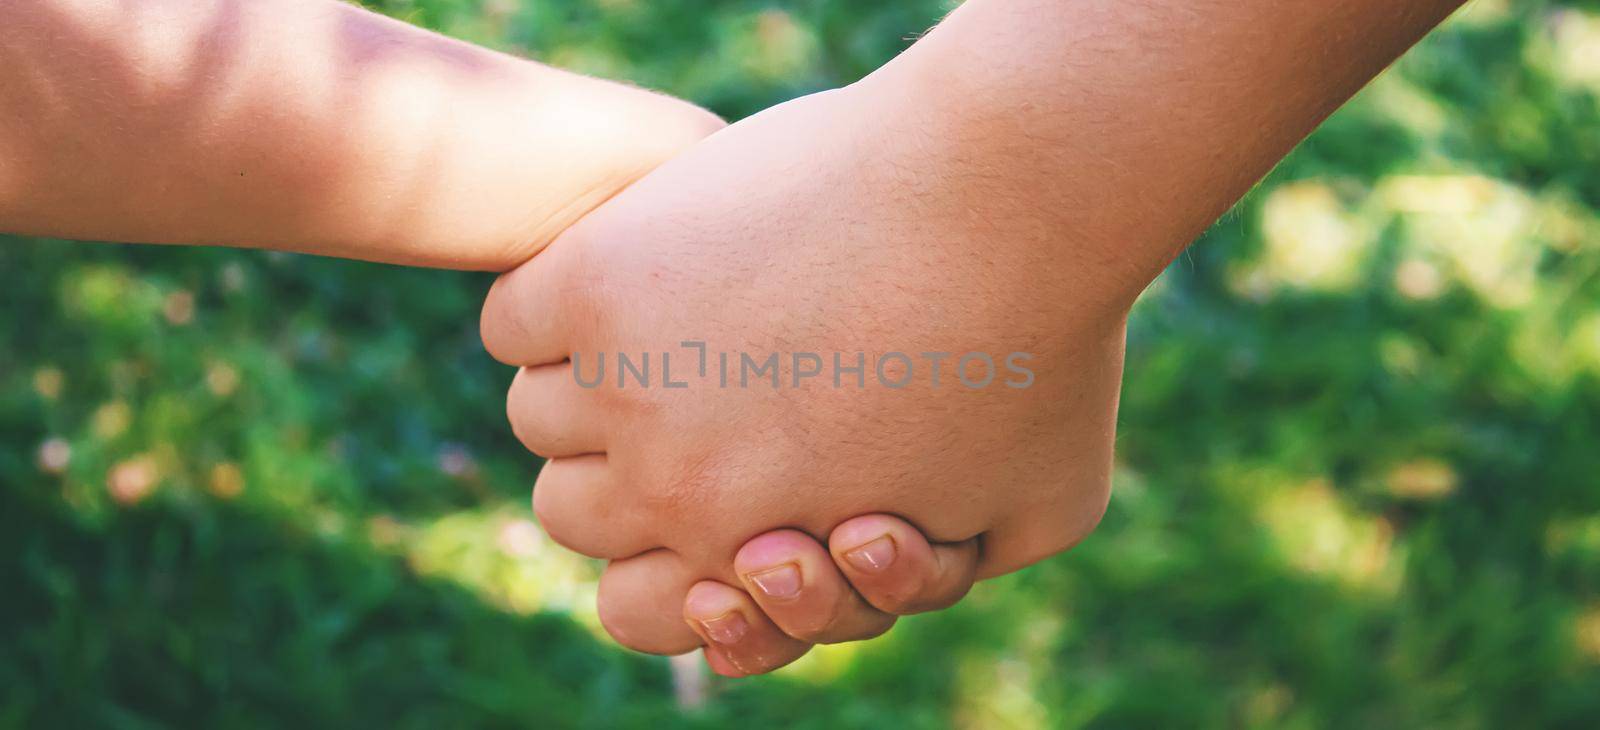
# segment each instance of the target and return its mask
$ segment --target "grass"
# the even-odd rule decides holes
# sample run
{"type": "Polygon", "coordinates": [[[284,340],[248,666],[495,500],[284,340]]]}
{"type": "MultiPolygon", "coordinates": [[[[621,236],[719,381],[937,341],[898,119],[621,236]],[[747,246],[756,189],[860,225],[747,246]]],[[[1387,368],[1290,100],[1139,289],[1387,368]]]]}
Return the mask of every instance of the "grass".
{"type": "MultiPolygon", "coordinates": [[[[530,529],[526,492],[538,468],[502,424],[508,371],[488,361],[475,336],[485,277],[248,252],[156,249],[13,240],[1,242],[0,453],[0,727],[723,727],[1585,727],[1600,715],[1600,141],[1600,77],[1583,60],[1600,52],[1600,11],[1593,2],[1476,3],[1327,124],[1169,270],[1137,308],[1130,335],[1116,493],[1101,531],[1073,553],[981,587],[956,610],[907,620],[880,641],[822,651],[773,677],[717,685],[704,709],[678,710],[666,661],[627,654],[600,638],[590,606],[596,566],[565,554],[530,529]]],[[[420,0],[375,6],[463,37],[667,89],[737,117],[797,94],[846,82],[885,60],[940,14],[939,3],[478,2],[420,0]]]]}

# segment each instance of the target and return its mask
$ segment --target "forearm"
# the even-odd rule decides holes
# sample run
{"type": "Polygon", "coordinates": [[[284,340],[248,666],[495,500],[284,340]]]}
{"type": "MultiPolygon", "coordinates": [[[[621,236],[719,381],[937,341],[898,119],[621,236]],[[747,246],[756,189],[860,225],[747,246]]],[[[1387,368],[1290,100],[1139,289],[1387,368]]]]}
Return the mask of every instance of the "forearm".
{"type": "Polygon", "coordinates": [[[587,210],[721,124],[688,103],[571,74],[439,36],[334,0],[19,0],[0,5],[0,187],[0,231],[67,238],[277,248],[373,260],[503,270],[525,259],[587,210]]]}
{"type": "Polygon", "coordinates": [[[1108,301],[1124,308],[1159,271],[1323,119],[1461,4],[1462,0],[1295,2],[1270,0],[970,0],[928,36],[866,83],[897,83],[915,89],[907,99],[912,119],[949,143],[930,146],[948,176],[979,181],[988,221],[1014,221],[1045,232],[1062,253],[1090,273],[1108,301]]]}

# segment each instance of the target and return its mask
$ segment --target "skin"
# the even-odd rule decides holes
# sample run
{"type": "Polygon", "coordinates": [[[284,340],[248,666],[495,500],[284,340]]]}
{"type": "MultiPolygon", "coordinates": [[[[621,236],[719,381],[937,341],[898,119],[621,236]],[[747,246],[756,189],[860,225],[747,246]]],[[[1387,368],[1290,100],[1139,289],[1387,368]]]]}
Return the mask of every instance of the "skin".
{"type": "MultiPolygon", "coordinates": [[[[512,392],[511,420],[530,447],[558,456],[541,479],[537,508],[562,542],[614,560],[601,587],[602,618],[623,644],[668,653],[705,643],[712,667],[733,676],[780,667],[814,643],[859,639],[885,631],[896,616],[952,604],[972,583],[1067,548],[1091,529],[1104,506],[1126,306],[1164,262],[1332,109],[1456,5],[1417,1],[1397,8],[1372,0],[1309,8],[1269,2],[971,2],[899,60],[850,89],[801,100],[741,124],[567,234],[561,246],[498,284],[483,321],[493,349],[525,368],[512,392]],[[930,389],[848,395],[813,384],[788,393],[576,395],[547,375],[580,346],[673,347],[657,335],[688,326],[719,349],[918,351],[1025,347],[1040,356],[1037,387],[1027,393],[930,389]]],[[[68,238],[256,247],[449,268],[504,270],[531,257],[586,213],[722,123],[685,103],[491,53],[330,1],[37,0],[0,5],[0,231],[68,238]]]]}
{"type": "MultiPolygon", "coordinates": [[[[715,116],[684,102],[627,86],[583,77],[452,40],[335,1],[297,0],[257,3],[234,0],[36,0],[0,4],[0,162],[0,231],[61,238],[253,247],[446,268],[504,270],[526,260],[582,215],[679,151],[723,126],[715,116]]],[[[774,607],[775,615],[800,617],[817,608],[814,589],[791,607],[774,607]]],[[[752,544],[793,551],[780,534],[752,544]]]]}
{"type": "MultiPolygon", "coordinates": [[[[484,342],[498,359],[526,364],[509,393],[514,430],[527,446],[550,459],[535,488],[535,511],[554,540],[585,554],[618,560],[601,584],[607,594],[619,585],[680,603],[692,580],[712,575],[738,586],[729,558],[761,530],[780,525],[824,537],[845,517],[891,510],[940,543],[959,543],[951,557],[986,576],[1007,572],[1064,549],[1091,529],[1106,501],[1121,349],[1119,319],[1089,319],[1032,292],[1068,289],[1077,272],[1048,256],[988,258],[979,251],[991,221],[958,204],[964,191],[942,175],[908,181],[894,166],[860,165],[862,156],[911,157],[928,141],[915,136],[856,139],[870,110],[853,91],[811,96],[770,110],[706,141],[575,227],[539,258],[545,265],[520,268],[491,293],[484,342]],[[870,352],[1038,352],[1037,381],[1032,389],[939,387],[836,389],[823,377],[795,389],[693,387],[686,389],[582,388],[562,361],[571,353],[666,352],[693,363],[680,341],[698,337],[732,352],[854,352],[866,341],[870,352]],[[682,567],[653,570],[638,586],[624,579],[634,560],[666,561],[682,567]],[[1043,518],[1061,531],[1009,520],[1014,509],[1043,518]],[[512,292],[537,297],[564,291],[559,303],[511,300],[512,292]],[[1026,421],[1040,426],[1020,433],[1007,425],[1026,421]]],[[[601,617],[628,645],[664,652],[684,651],[700,641],[675,619],[671,637],[628,633],[629,609],[607,601],[601,617]]],[[[852,638],[881,631],[882,617],[873,617],[852,638]]],[[[634,604],[655,616],[660,606],[652,599],[634,604]]]]}
{"type": "Polygon", "coordinates": [[[588,78],[443,37],[335,0],[19,0],[0,4],[0,231],[90,240],[257,247],[415,265],[503,271],[525,261],[579,217],[664,161],[723,125],[718,118],[688,103],[621,84],[588,78]]]}
{"type": "Polygon", "coordinates": [[[602,622],[621,643],[643,651],[677,653],[704,645],[711,668],[730,677],[769,671],[798,657],[811,645],[880,634],[896,615],[949,605],[977,578],[1003,574],[1069,548],[1092,530],[1106,505],[1126,314],[1136,296],[1173,257],[1323,119],[1460,4],[1454,0],[1285,3],[1274,0],[970,0],[905,54],[856,85],[790,102],[729,127],[646,177],[570,229],[534,261],[500,278],[484,308],[483,333],[492,355],[521,368],[507,400],[513,428],[529,448],[552,458],[535,488],[535,509],[554,539],[584,554],[611,559],[598,596],[602,622]],[[837,389],[821,378],[792,387],[719,388],[705,380],[681,389],[577,386],[569,359],[606,353],[671,353],[682,376],[696,357],[683,340],[705,340],[713,352],[1030,352],[1036,377],[1031,389],[936,387],[837,389]],[[883,565],[851,559],[868,544],[893,545],[895,560],[883,565]]]}

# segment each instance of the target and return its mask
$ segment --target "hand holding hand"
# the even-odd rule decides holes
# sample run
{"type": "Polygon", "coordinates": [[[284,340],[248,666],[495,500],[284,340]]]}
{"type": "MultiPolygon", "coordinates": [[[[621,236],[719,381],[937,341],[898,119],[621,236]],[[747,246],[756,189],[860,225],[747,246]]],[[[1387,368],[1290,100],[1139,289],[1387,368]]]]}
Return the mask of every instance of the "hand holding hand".
{"type": "MultiPolygon", "coordinates": [[[[932,131],[879,87],[864,84],[797,100],[740,122],[665,165],[572,228],[532,262],[501,278],[489,296],[483,319],[484,343],[499,360],[522,366],[509,396],[509,413],[519,439],[549,460],[535,489],[535,508],[553,539],[582,553],[613,560],[601,582],[600,611],[605,625],[625,646],[672,654],[709,642],[739,672],[762,671],[797,656],[805,645],[774,631],[732,585],[760,589],[771,553],[805,551],[795,562],[802,580],[828,580],[837,596],[820,595],[834,619],[797,632],[811,641],[872,635],[887,625],[884,611],[945,604],[965,591],[967,579],[1007,573],[1073,545],[1095,526],[1107,497],[1125,309],[1107,306],[1092,265],[1067,255],[1050,223],[932,131]],[[916,551],[906,562],[937,567],[947,583],[873,607],[845,589],[820,546],[800,547],[804,537],[830,537],[837,558],[898,529],[895,548],[916,551]],[[656,360],[649,387],[618,387],[615,366],[597,388],[578,384],[594,378],[600,355],[656,360]],[[730,368],[731,386],[721,388],[717,355],[779,361],[777,378],[740,386],[739,364],[730,368]],[[1025,388],[1001,368],[1009,353],[1027,353],[1032,378],[1025,388]],[[796,352],[819,354],[825,375],[796,380],[796,352]],[[853,368],[859,352],[866,363],[859,388],[850,372],[836,385],[834,356],[853,368]],[[702,377],[687,341],[705,341],[712,365],[702,377]],[[663,387],[660,354],[670,354],[674,380],[691,380],[685,388],[663,387]],[[905,519],[854,524],[848,518],[879,513],[905,519]],[[926,553],[909,534],[912,524],[935,543],[926,553]],[[780,526],[796,529],[744,546],[751,537],[780,526]],[[927,353],[946,353],[936,385],[927,353]],[[733,613],[747,628],[731,645],[733,613]],[[697,634],[678,618],[680,606],[696,621],[697,634]]],[[[764,600],[760,606],[781,618],[786,607],[764,600]]]]}

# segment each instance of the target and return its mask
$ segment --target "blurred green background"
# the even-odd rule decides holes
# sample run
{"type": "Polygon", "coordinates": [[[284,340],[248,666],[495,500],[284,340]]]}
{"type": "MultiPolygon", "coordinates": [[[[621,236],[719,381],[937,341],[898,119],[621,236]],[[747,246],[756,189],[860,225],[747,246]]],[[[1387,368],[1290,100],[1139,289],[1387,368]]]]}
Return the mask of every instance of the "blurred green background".
{"type": "MultiPolygon", "coordinates": [[[[769,678],[714,683],[704,707],[680,709],[667,661],[617,650],[597,628],[592,605],[597,566],[550,545],[531,521],[526,495],[538,468],[504,425],[502,396],[512,374],[482,353],[475,322],[488,277],[249,252],[0,240],[0,727],[750,727],[1595,727],[1600,710],[1600,3],[1479,0],[1345,108],[1165,274],[1137,308],[1130,337],[1116,493],[1101,530],[1073,553],[980,587],[956,610],[905,620],[885,639],[822,650],[769,678]]],[[[937,1],[390,0],[375,9],[470,40],[690,97],[733,119],[802,93],[848,83],[891,57],[949,7],[937,1]]]]}

